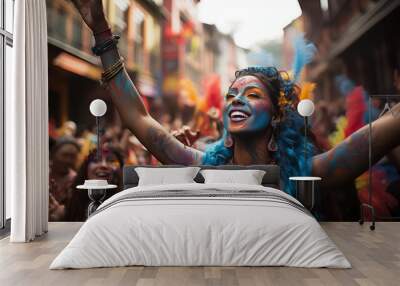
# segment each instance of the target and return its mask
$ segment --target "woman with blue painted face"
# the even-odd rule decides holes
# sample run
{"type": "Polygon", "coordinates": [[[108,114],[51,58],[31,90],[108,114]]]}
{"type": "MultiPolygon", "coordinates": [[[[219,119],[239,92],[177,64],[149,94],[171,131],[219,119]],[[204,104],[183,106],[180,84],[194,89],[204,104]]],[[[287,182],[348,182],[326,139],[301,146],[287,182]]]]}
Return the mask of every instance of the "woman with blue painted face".
{"type": "MultiPolygon", "coordinates": [[[[311,160],[304,162],[304,139],[303,134],[304,122],[296,110],[298,99],[299,88],[288,79],[288,75],[279,71],[273,67],[251,67],[236,72],[235,79],[226,92],[223,116],[225,131],[224,137],[219,141],[208,147],[204,153],[201,163],[216,165],[230,163],[244,165],[277,163],[281,166],[282,176],[286,192],[293,194],[294,189],[288,178],[297,175],[306,175],[311,173],[311,160]]],[[[316,153],[311,139],[307,146],[309,154],[316,153]]]]}
{"type": "MultiPolygon", "coordinates": [[[[303,155],[303,119],[295,112],[298,101],[299,89],[284,73],[280,73],[274,67],[262,68],[248,68],[237,72],[235,79],[225,95],[224,118],[225,129],[223,138],[212,145],[203,152],[184,145],[154,120],[146,110],[139,94],[123,66],[116,44],[117,39],[112,34],[103,12],[102,0],[73,0],[83,19],[93,32],[96,42],[96,52],[101,58],[105,74],[104,80],[111,94],[112,99],[124,123],[149,151],[163,164],[182,164],[186,165],[199,164],[266,164],[275,162],[281,166],[281,178],[285,184],[284,190],[289,193],[293,193],[293,187],[289,182],[288,177],[294,175],[311,175],[323,177],[322,186],[335,187],[351,182],[368,168],[368,127],[362,128],[333,149],[321,154],[316,154],[312,144],[308,143],[309,154],[315,154],[305,163],[303,155]]],[[[400,144],[400,117],[388,114],[372,123],[373,161],[374,163],[400,144]]],[[[399,113],[400,105],[393,107],[393,114],[399,113]]]]}

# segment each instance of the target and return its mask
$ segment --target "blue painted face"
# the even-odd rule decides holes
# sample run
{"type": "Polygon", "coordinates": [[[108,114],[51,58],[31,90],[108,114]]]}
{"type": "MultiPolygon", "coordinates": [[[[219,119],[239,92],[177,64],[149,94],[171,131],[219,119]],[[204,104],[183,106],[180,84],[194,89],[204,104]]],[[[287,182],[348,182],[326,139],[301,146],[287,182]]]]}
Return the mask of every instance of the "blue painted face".
{"type": "Polygon", "coordinates": [[[229,133],[236,134],[250,132],[257,132],[267,130],[271,122],[272,116],[274,113],[274,108],[266,89],[260,80],[254,76],[248,75],[236,79],[229,89],[225,98],[224,115],[223,113],[224,124],[229,133]]]}

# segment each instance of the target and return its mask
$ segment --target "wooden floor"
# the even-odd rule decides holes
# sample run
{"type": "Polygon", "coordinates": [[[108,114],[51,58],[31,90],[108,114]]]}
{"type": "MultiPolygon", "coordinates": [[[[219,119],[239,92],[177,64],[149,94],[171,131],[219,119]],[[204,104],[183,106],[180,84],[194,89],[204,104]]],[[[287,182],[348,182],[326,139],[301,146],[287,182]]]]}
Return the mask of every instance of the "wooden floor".
{"type": "Polygon", "coordinates": [[[191,285],[225,285],[229,286],[242,285],[256,286],[269,285],[400,285],[400,223],[383,222],[377,224],[377,229],[373,232],[369,230],[368,225],[360,226],[356,223],[322,223],[323,227],[343,252],[352,264],[353,268],[348,270],[330,269],[311,269],[280,267],[132,267],[77,270],[48,270],[49,264],[68,242],[80,227],[81,223],[50,223],[48,234],[39,239],[27,244],[10,244],[8,238],[2,239],[0,243],[0,286],[35,285],[66,285],[70,286],[87,285],[132,285],[143,286],[164,285],[168,286],[191,285]]]}

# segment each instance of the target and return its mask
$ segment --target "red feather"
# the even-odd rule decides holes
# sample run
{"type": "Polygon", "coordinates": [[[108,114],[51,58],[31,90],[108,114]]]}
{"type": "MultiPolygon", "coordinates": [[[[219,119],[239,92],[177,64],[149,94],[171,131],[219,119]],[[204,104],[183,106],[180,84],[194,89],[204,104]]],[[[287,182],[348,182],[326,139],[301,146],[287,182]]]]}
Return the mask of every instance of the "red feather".
{"type": "Polygon", "coordinates": [[[346,115],[348,122],[347,126],[345,129],[345,138],[352,134],[359,129],[364,126],[364,115],[367,109],[366,103],[365,101],[363,88],[360,85],[351,91],[347,96],[346,101],[346,115]]]}

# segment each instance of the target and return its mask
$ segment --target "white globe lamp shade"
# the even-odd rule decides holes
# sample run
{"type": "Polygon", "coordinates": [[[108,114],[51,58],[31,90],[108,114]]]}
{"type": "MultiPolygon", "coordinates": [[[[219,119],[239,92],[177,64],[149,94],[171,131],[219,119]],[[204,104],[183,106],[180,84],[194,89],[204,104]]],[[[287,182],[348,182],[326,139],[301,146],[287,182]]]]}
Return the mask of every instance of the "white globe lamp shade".
{"type": "Polygon", "coordinates": [[[302,116],[305,117],[311,116],[314,112],[315,108],[313,101],[312,101],[309,99],[304,99],[299,102],[297,108],[298,113],[302,116]]]}
{"type": "Polygon", "coordinates": [[[103,116],[106,112],[107,110],[107,106],[105,102],[103,100],[99,99],[96,99],[92,101],[90,105],[90,111],[93,116],[99,117],[103,116]]]}

